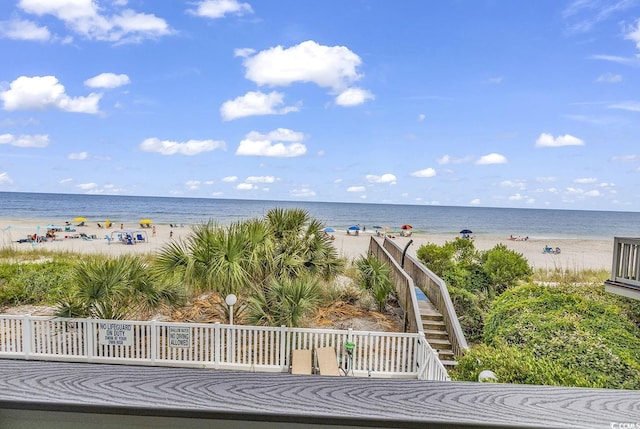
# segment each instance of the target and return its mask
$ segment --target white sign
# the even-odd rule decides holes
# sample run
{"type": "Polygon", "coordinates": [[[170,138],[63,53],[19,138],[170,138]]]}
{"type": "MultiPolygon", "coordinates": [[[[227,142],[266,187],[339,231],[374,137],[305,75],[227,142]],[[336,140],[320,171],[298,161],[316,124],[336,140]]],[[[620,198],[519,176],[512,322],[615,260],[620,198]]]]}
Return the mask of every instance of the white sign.
{"type": "Polygon", "coordinates": [[[185,327],[169,326],[169,346],[176,348],[187,348],[191,347],[191,330],[189,327],[185,327]]]}
{"type": "Polygon", "coordinates": [[[99,345],[116,345],[133,346],[133,325],[131,324],[111,322],[103,322],[99,324],[99,345]]]}

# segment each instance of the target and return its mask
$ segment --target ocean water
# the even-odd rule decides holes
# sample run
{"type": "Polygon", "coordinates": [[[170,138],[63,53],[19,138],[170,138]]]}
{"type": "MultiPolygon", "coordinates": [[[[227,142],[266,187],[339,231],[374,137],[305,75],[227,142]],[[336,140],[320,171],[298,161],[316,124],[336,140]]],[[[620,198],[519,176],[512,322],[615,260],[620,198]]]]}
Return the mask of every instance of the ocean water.
{"type": "MultiPolygon", "coordinates": [[[[212,220],[222,225],[249,218],[261,217],[271,208],[302,208],[327,225],[341,231],[356,223],[370,230],[375,226],[387,226],[393,230],[398,230],[402,224],[411,224],[414,232],[456,235],[461,229],[471,229],[475,235],[526,236],[538,238],[582,238],[611,239],[615,236],[640,237],[640,212],[595,211],[467,207],[319,202],[301,202],[257,200],[238,200],[203,198],[151,197],[0,192],[0,218],[42,219],[48,223],[59,224],[79,216],[87,217],[88,222],[102,222],[109,218],[114,224],[137,225],[140,219],[148,218],[159,224],[178,223],[188,225],[212,220]]],[[[0,221],[0,229],[8,227],[0,221]]]]}

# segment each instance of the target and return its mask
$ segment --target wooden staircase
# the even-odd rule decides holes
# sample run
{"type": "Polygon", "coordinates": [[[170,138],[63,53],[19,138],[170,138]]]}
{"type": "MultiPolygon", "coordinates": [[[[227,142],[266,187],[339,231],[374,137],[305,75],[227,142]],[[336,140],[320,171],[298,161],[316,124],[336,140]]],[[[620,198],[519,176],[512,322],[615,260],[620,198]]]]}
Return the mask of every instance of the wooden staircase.
{"type": "Polygon", "coordinates": [[[447,369],[453,369],[457,364],[449,337],[442,314],[436,309],[430,301],[419,300],[418,305],[425,337],[428,342],[433,349],[438,351],[440,360],[447,369]]]}

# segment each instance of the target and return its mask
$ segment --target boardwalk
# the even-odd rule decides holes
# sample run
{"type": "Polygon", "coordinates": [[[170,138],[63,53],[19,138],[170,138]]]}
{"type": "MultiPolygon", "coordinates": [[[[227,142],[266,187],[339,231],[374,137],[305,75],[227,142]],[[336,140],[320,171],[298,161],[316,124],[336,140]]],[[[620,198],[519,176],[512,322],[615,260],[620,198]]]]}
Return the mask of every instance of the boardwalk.
{"type": "Polygon", "coordinates": [[[530,386],[343,377],[331,377],[222,371],[201,369],[147,367],[53,362],[0,360],[0,427],[86,427],[89,421],[93,427],[176,427],[213,427],[213,422],[224,423],[224,427],[301,427],[310,423],[343,427],[481,427],[610,428],[612,423],[640,423],[640,392],[530,386]],[[46,419],[47,424],[36,424],[35,419],[46,419]],[[109,414],[99,418],[86,413],[109,414]]]}

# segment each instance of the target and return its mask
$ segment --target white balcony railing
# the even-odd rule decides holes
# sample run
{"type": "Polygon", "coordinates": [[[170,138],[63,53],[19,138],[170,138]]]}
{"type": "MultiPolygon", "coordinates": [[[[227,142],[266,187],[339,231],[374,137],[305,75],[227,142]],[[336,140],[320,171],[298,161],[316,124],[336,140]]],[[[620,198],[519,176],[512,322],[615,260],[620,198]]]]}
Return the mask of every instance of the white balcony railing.
{"type": "Polygon", "coordinates": [[[611,278],[611,282],[618,283],[640,288],[640,238],[614,237],[614,243],[613,262],[611,278]]]}
{"type": "MultiPolygon", "coordinates": [[[[350,366],[348,373],[358,376],[415,378],[426,380],[449,380],[448,373],[421,333],[399,333],[292,328],[282,327],[276,328],[238,325],[177,323],[150,321],[129,321],[53,318],[26,316],[0,315],[0,358],[68,361],[117,364],[171,366],[277,372],[289,372],[291,354],[294,349],[315,349],[321,347],[334,347],[341,367],[350,366]],[[346,342],[354,342],[356,347],[350,358],[344,346],[346,342]]],[[[313,367],[318,367],[314,356],[313,367]]]]}

